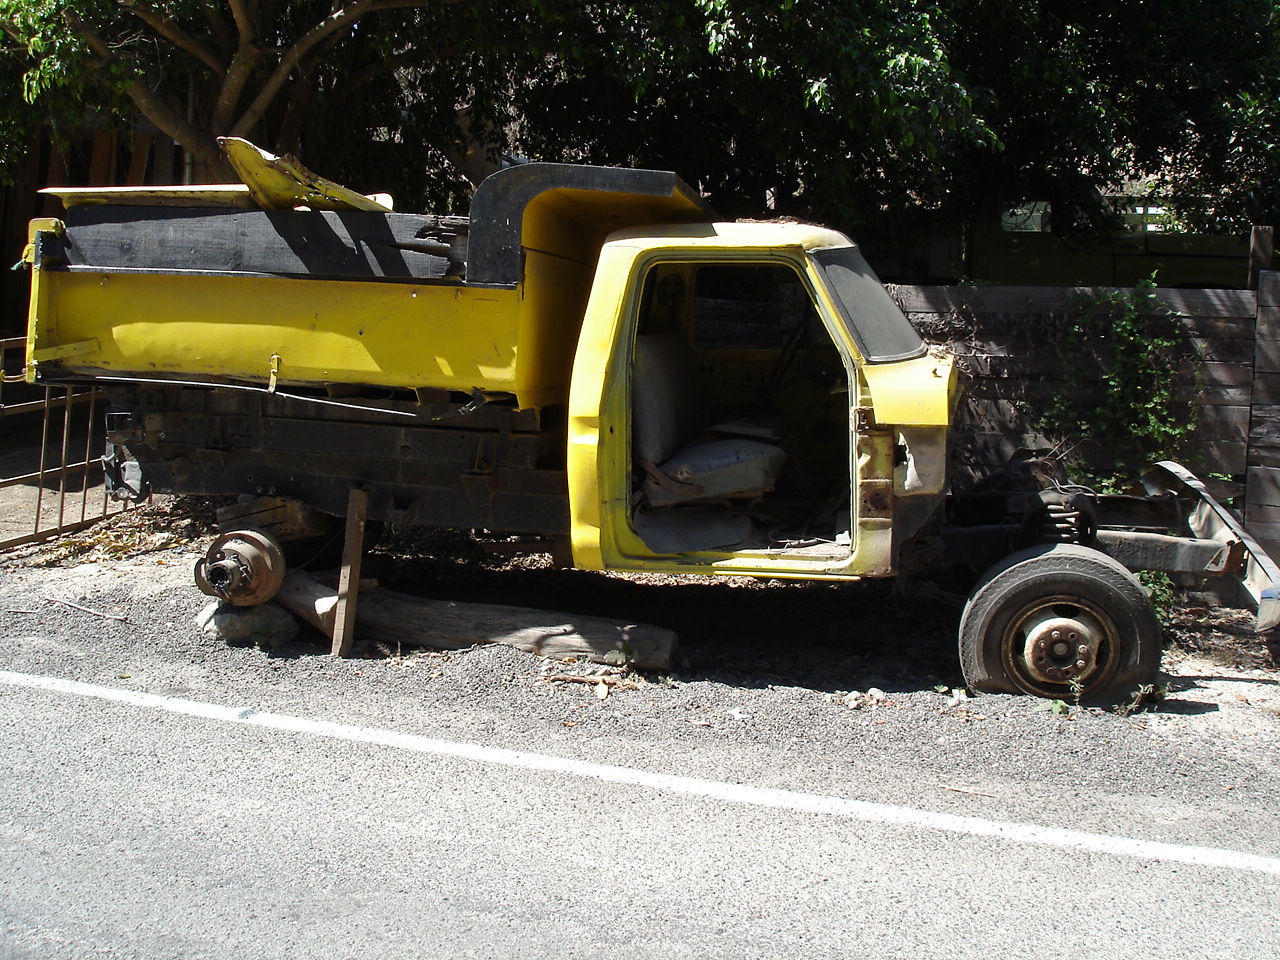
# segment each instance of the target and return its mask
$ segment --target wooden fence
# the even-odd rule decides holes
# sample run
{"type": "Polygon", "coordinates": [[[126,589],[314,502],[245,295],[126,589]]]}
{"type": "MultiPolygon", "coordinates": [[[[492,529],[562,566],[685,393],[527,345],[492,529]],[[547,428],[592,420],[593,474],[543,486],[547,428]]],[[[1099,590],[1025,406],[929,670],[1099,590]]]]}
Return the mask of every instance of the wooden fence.
{"type": "MultiPolygon", "coordinates": [[[[990,287],[897,287],[889,289],[924,337],[955,355],[966,383],[966,396],[956,422],[960,476],[976,476],[1004,464],[1017,448],[1064,450],[1097,469],[1133,472],[1145,459],[1139,445],[1083,443],[1044,424],[1044,415],[1060,395],[1094,388],[1081,381],[1085,371],[1070,369],[1058,342],[1066,315],[1112,291],[1096,288],[990,287]]],[[[1253,535],[1275,556],[1280,556],[1280,272],[1262,273],[1258,290],[1157,290],[1145,309],[1153,316],[1171,316],[1185,344],[1177,383],[1195,428],[1180,458],[1203,478],[1213,476],[1218,494],[1232,499],[1253,535]]]]}

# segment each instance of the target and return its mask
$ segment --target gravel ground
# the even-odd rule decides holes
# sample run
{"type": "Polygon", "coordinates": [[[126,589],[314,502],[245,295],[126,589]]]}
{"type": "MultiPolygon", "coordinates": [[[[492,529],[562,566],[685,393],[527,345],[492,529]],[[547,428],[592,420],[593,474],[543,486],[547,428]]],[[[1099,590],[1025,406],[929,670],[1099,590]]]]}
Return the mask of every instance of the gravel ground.
{"type": "MultiPolygon", "coordinates": [[[[398,650],[363,643],[352,660],[335,660],[314,631],[273,649],[231,646],[203,635],[193,621],[207,600],[191,584],[190,569],[209,538],[207,504],[173,498],[101,525],[81,538],[0,554],[0,667],[195,698],[234,697],[237,677],[272,691],[262,709],[307,714],[309,690],[318,685],[346,692],[343,720],[412,730],[424,722],[413,705],[430,701],[430,732],[483,742],[500,742],[642,765],[649,762],[698,770],[721,746],[757,747],[840,779],[855,773],[887,799],[919,803],[918,795],[897,797],[889,770],[908,762],[931,777],[942,805],[949,795],[994,796],[993,791],[1094,789],[1145,797],[1176,821],[1180,802],[1215,797],[1245,809],[1280,802],[1280,652],[1275,641],[1248,636],[1241,612],[1185,604],[1172,613],[1164,666],[1169,692],[1163,702],[1126,715],[1010,696],[965,696],[954,648],[955,613],[897,599],[887,584],[761,583],[744,579],[708,582],[659,577],[632,578],[553,569],[547,556],[519,562],[479,556],[383,557],[382,581],[399,590],[443,598],[489,601],[654,622],[680,632],[679,661],[668,674],[640,674],[601,665],[553,662],[498,645],[449,652],[398,650]]],[[[727,751],[715,776],[745,776],[727,751]]]]}

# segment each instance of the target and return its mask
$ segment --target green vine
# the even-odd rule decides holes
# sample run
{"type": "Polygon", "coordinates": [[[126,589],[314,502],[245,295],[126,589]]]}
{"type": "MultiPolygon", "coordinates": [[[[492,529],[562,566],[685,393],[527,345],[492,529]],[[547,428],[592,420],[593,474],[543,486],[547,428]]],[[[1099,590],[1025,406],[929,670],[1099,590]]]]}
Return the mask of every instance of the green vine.
{"type": "MultiPolygon", "coordinates": [[[[1055,350],[1062,363],[1065,385],[1037,425],[1044,435],[1066,437],[1070,441],[1089,441],[1113,453],[1121,471],[1155,460],[1182,457],[1198,425],[1199,411],[1182,389],[1184,364],[1191,355],[1178,316],[1157,301],[1153,279],[1147,279],[1132,289],[1079,297],[1067,305],[1067,312],[1055,334],[1055,350]]],[[[1098,482],[1105,478],[1068,458],[1084,480],[1098,482]]]]}

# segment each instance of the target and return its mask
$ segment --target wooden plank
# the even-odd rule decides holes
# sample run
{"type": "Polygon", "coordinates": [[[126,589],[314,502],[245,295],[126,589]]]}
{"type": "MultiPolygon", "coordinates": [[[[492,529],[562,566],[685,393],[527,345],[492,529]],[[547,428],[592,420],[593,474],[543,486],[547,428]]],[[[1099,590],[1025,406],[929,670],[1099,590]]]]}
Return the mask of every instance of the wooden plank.
{"type": "Polygon", "coordinates": [[[1251,422],[1251,408],[1245,405],[1204,406],[1199,409],[1195,435],[1200,442],[1214,442],[1225,441],[1245,444],[1249,441],[1251,422]]]}
{"type": "Polygon", "coordinates": [[[332,637],[332,655],[340,657],[349,657],[354,641],[358,587],[364,549],[364,540],[368,501],[368,494],[364,489],[352,489],[348,499],[346,527],[343,558],[337,593],[337,602],[332,637]]]}
{"type": "MultiPolygon", "coordinates": [[[[598,617],[499,605],[451,602],[414,597],[381,589],[362,592],[355,624],[362,637],[394,644],[456,649],[487,643],[503,643],[538,655],[557,658],[584,657],[595,662],[624,663],[643,669],[668,670],[677,641],[674,631],[656,626],[598,617]]],[[[337,598],[335,592],[302,572],[290,573],[274,600],[325,633],[332,632],[337,598]]]]}
{"type": "Polygon", "coordinates": [[[1257,295],[1259,307],[1280,307],[1280,271],[1272,270],[1260,274],[1257,295]]]}
{"type": "MultiPolygon", "coordinates": [[[[964,393],[967,400],[1002,400],[1041,406],[1051,403],[1057,396],[1084,397],[1092,392],[1090,388],[1076,384],[1066,384],[1060,381],[978,377],[965,381],[964,393]]],[[[1252,380],[1227,385],[1207,383],[1194,384],[1186,383],[1177,387],[1177,395],[1181,400],[1192,401],[1201,406],[1239,406],[1248,404],[1252,394],[1252,380]]]]}
{"type": "Polygon", "coordinates": [[[324,535],[330,530],[327,516],[297,499],[263,496],[247,501],[230,504],[219,508],[216,512],[218,528],[223,531],[246,528],[261,530],[268,533],[281,543],[324,535]]]}
{"type": "Polygon", "coordinates": [[[1258,312],[1255,328],[1255,336],[1258,341],[1271,341],[1280,340],[1280,307],[1272,306],[1260,306],[1258,312]]]}
{"type": "MultiPolygon", "coordinates": [[[[1064,362],[1055,346],[1046,344],[1043,340],[1020,334],[1005,334],[981,331],[966,340],[941,341],[927,340],[957,358],[983,358],[996,357],[1036,364],[1052,363],[1059,368],[1064,362]]],[[[1252,364],[1254,360],[1254,343],[1250,324],[1250,335],[1246,337],[1211,337],[1187,336],[1179,352],[1202,362],[1214,362],[1238,364],[1252,364]]]]}
{"type": "Polygon", "coordinates": [[[1245,497],[1246,504],[1275,506],[1280,509],[1280,467],[1250,466],[1247,471],[1245,497]]]}
{"type": "Polygon", "coordinates": [[[152,137],[144,133],[139,132],[134,135],[129,164],[126,176],[126,184],[133,186],[144,184],[151,150],[152,137]]]}
{"type": "Polygon", "coordinates": [[[1271,405],[1280,404],[1280,374],[1266,373],[1259,373],[1254,377],[1252,391],[1252,402],[1261,405],[1271,405]]]}
{"type": "MultiPolygon", "coordinates": [[[[1075,382],[1088,378],[1099,377],[1111,366],[1106,361],[1083,358],[1069,362],[1058,356],[1048,353],[1041,356],[1024,356],[974,355],[956,354],[956,362],[961,372],[975,378],[1012,379],[1024,379],[1046,381],[1061,381],[1065,370],[1070,366],[1076,373],[1075,382]]],[[[1252,383],[1252,356],[1245,360],[1204,360],[1192,358],[1176,361],[1179,379],[1188,384],[1214,385],[1223,384],[1241,385],[1252,383]]]]}
{"type": "MultiPolygon", "coordinates": [[[[963,372],[969,373],[975,385],[983,380],[1016,380],[1031,383],[1065,384],[1061,379],[1063,363],[1040,362],[1021,364],[1017,358],[986,357],[963,357],[959,364],[963,372]]],[[[1250,388],[1255,381],[1252,364],[1188,361],[1181,366],[1179,379],[1188,386],[1195,385],[1209,393],[1221,388],[1250,388]]]]}
{"type": "Polygon", "coordinates": [[[1248,524],[1275,524],[1280,528],[1280,505],[1261,504],[1246,503],[1245,519],[1248,524]]]}
{"type": "Polygon", "coordinates": [[[1271,540],[1258,537],[1252,530],[1248,530],[1258,544],[1269,557],[1274,558],[1280,555],[1280,540],[1271,540]]]}
{"type": "Polygon", "coordinates": [[[1172,289],[1160,288],[1155,291],[1155,298],[1165,308],[1184,317],[1196,316],[1252,319],[1256,312],[1257,299],[1254,291],[1244,290],[1197,289],[1172,289]]]}
{"type": "Polygon", "coordinates": [[[1254,360],[1255,371],[1260,374],[1269,374],[1280,373],[1280,340],[1259,339],[1254,342],[1255,355],[1254,360]]]}
{"type": "Polygon", "coordinates": [[[1200,361],[1249,365],[1254,362],[1254,338],[1213,338],[1189,337],[1186,342],[1187,347],[1200,361]]]}
{"type": "Polygon", "coordinates": [[[1280,402],[1274,403],[1259,403],[1252,406],[1252,416],[1255,423],[1280,422],[1280,402]]]}
{"type": "MultiPolygon", "coordinates": [[[[1030,355],[1044,351],[1047,347],[1042,327],[1049,327],[1054,319],[1046,315],[1039,326],[1035,315],[982,315],[958,321],[949,316],[927,313],[913,313],[906,316],[927,343],[950,346],[960,352],[983,353],[985,344],[1001,347],[990,352],[1008,355],[1030,355]]],[[[1230,340],[1251,342],[1254,337],[1255,315],[1245,317],[1182,316],[1177,322],[1188,338],[1212,341],[1230,340]]]]}
{"type": "Polygon", "coordinates": [[[89,186],[107,186],[115,183],[117,164],[117,137],[113,131],[97,130],[93,132],[89,174],[89,186]]]}
{"type": "MultiPolygon", "coordinates": [[[[967,398],[957,412],[956,429],[958,433],[969,431],[996,433],[1018,432],[1030,433],[1029,426],[1036,412],[1036,407],[1028,403],[999,399],[967,398]]],[[[1200,407],[1197,414],[1195,437],[1201,443],[1229,442],[1244,444],[1250,440],[1251,412],[1249,407],[1244,405],[1200,407]]]]}
{"type": "MultiPolygon", "coordinates": [[[[991,468],[1003,466],[1017,449],[1049,449],[1054,445],[1045,438],[1032,432],[1000,432],[979,430],[959,433],[956,439],[957,455],[960,463],[969,468],[991,468]]],[[[1176,459],[1194,472],[1203,475],[1211,473],[1242,475],[1246,472],[1247,443],[1227,441],[1192,441],[1185,452],[1176,459]]],[[[1061,451],[1096,469],[1133,472],[1147,465],[1151,459],[1136,448],[1125,449],[1087,441],[1077,442],[1065,437],[1064,442],[1070,445],[1061,451]]]]}
{"type": "Polygon", "coordinates": [[[1273,268],[1274,238],[1275,227],[1271,226],[1262,226],[1254,225],[1251,232],[1250,261],[1248,278],[1248,287],[1253,290],[1257,290],[1260,275],[1265,271],[1269,271],[1273,268]]]}
{"type": "Polygon", "coordinates": [[[1280,551],[1275,551],[1275,545],[1280,543],[1280,522],[1261,520],[1254,521],[1246,518],[1245,525],[1248,532],[1256,539],[1271,546],[1263,546],[1271,557],[1280,556],[1280,551]]]}
{"type": "MultiPolygon", "coordinates": [[[[1061,313],[1075,301],[1127,291],[1131,288],[1099,287],[1057,287],[989,286],[980,287],[887,285],[887,289],[906,314],[1002,314],[1023,315],[1039,313],[1061,313]]],[[[1151,306],[1151,313],[1171,312],[1189,316],[1251,318],[1256,314],[1257,296],[1249,290],[1186,290],[1157,288],[1151,306]]]]}
{"type": "Polygon", "coordinates": [[[1270,467],[1280,467],[1280,405],[1273,403],[1257,404],[1253,407],[1250,434],[1249,462],[1251,466],[1270,467]]]}
{"type": "Polygon", "coordinates": [[[1248,463],[1250,467],[1256,466],[1267,467],[1280,467],[1280,447],[1251,443],[1248,455],[1248,463]]]}
{"type": "Polygon", "coordinates": [[[1257,333],[1254,344],[1265,345],[1268,349],[1280,339],[1280,307],[1261,307],[1257,320],[1257,333]]]}

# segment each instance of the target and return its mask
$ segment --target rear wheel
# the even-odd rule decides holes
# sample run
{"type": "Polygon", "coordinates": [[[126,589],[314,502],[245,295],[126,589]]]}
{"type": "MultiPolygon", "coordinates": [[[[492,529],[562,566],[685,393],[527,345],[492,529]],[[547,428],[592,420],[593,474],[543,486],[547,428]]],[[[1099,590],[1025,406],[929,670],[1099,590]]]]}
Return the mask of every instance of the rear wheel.
{"type": "Polygon", "coordinates": [[[977,691],[1020,692],[1042,697],[1105,704],[1124,702],[1142,685],[1155,681],[1161,656],[1161,631],[1147,591],[1123,565],[1098,551],[1072,544],[1038,546],[1015,554],[993,568],[974,591],[962,614],[959,635],[961,663],[966,682],[977,691]]]}

